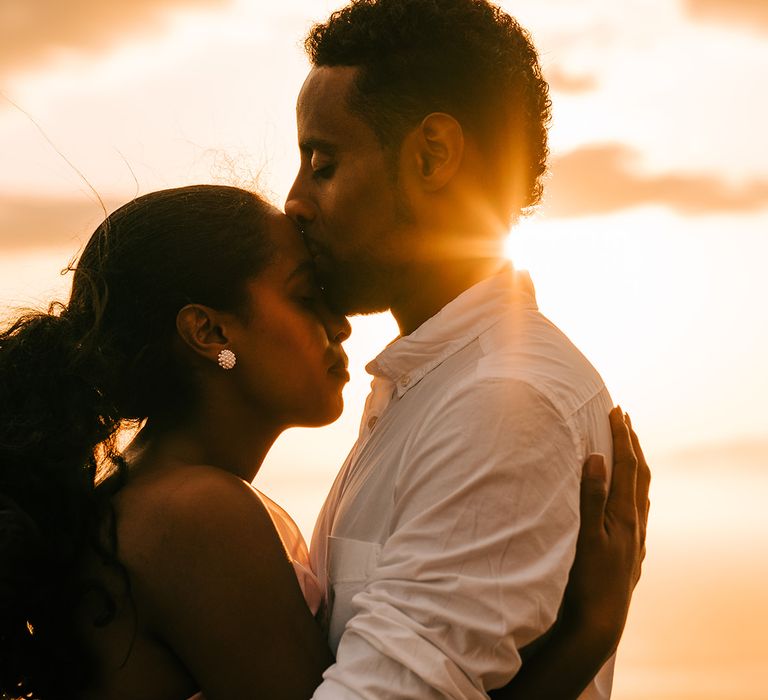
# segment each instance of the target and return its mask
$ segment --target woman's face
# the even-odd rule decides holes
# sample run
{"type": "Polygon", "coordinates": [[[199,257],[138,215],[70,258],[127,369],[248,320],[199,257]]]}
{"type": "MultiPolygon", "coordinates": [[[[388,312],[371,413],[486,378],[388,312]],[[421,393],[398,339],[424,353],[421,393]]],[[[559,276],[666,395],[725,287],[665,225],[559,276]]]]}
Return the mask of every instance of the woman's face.
{"type": "Polygon", "coordinates": [[[275,251],[273,260],[258,277],[248,282],[249,314],[231,329],[228,346],[238,355],[236,368],[246,400],[269,420],[282,427],[299,425],[310,426],[327,424],[339,417],[343,408],[342,389],[349,380],[346,355],[340,345],[352,331],[346,318],[329,311],[316,280],[311,258],[294,224],[284,215],[275,209],[268,215],[267,232],[272,238],[275,251]]]}

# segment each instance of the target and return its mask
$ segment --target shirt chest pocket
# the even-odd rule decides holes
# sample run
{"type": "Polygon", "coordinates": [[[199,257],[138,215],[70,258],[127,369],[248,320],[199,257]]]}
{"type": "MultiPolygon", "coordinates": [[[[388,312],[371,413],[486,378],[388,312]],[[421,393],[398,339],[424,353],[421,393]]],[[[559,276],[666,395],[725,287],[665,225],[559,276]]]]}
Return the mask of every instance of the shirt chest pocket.
{"type": "Polygon", "coordinates": [[[376,567],[382,548],[379,543],[367,542],[359,540],[328,536],[328,571],[330,616],[329,639],[334,652],[348,620],[354,615],[352,598],[363,589],[376,567]]]}

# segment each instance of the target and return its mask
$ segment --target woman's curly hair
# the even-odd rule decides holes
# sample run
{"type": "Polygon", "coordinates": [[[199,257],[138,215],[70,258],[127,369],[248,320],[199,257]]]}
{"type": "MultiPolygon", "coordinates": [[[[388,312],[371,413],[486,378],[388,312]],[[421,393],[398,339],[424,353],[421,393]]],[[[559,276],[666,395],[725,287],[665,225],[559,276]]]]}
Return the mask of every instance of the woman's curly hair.
{"type": "Polygon", "coordinates": [[[269,260],[273,249],[263,232],[268,205],[254,194],[231,187],[200,185],[156,192],[134,200],[110,215],[91,237],[76,267],[70,301],[21,316],[0,332],[0,697],[63,700],[79,697],[98,669],[79,630],[87,624],[104,625],[112,619],[116,606],[113,593],[87,575],[89,560],[113,566],[121,573],[130,599],[129,575],[117,557],[116,521],[111,499],[126,478],[126,466],[116,447],[116,434],[125,421],[150,420],[168,424],[182,417],[195,398],[194,375],[174,351],[176,312],[188,303],[200,303],[222,309],[244,312],[247,280],[257,275],[269,260]],[[95,594],[102,605],[94,620],[82,620],[85,598],[91,611],[95,594]]]}
{"type": "Polygon", "coordinates": [[[541,73],[537,53],[528,34],[514,18],[486,0],[356,0],[331,15],[327,22],[313,26],[304,43],[313,66],[351,66],[359,69],[350,106],[369,123],[385,147],[398,148],[405,134],[431,112],[440,111],[453,115],[476,140],[486,154],[489,190],[509,219],[540,201],[548,151],[547,134],[551,107],[548,86],[541,73]]]}

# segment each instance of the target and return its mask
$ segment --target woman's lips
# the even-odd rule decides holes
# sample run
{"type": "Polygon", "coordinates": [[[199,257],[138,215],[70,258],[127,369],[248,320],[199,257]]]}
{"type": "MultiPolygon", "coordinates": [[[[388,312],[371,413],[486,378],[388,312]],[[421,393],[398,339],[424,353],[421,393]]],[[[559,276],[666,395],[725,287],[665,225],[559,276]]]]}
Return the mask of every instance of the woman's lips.
{"type": "Polygon", "coordinates": [[[328,372],[333,375],[345,380],[345,381],[349,381],[350,377],[347,367],[347,357],[341,358],[329,368],[328,372]]]}

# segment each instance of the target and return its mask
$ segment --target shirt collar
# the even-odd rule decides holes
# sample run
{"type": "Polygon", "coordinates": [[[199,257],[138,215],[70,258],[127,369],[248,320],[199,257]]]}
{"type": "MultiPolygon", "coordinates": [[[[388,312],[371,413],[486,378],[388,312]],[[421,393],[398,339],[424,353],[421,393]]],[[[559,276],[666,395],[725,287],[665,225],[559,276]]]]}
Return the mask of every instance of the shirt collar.
{"type": "Polygon", "coordinates": [[[533,284],[527,271],[517,271],[509,264],[500,272],[472,286],[449,303],[412,333],[396,339],[365,367],[368,373],[376,377],[386,378],[395,383],[398,398],[402,396],[437,366],[475,340],[512,309],[537,309],[533,284]]]}

